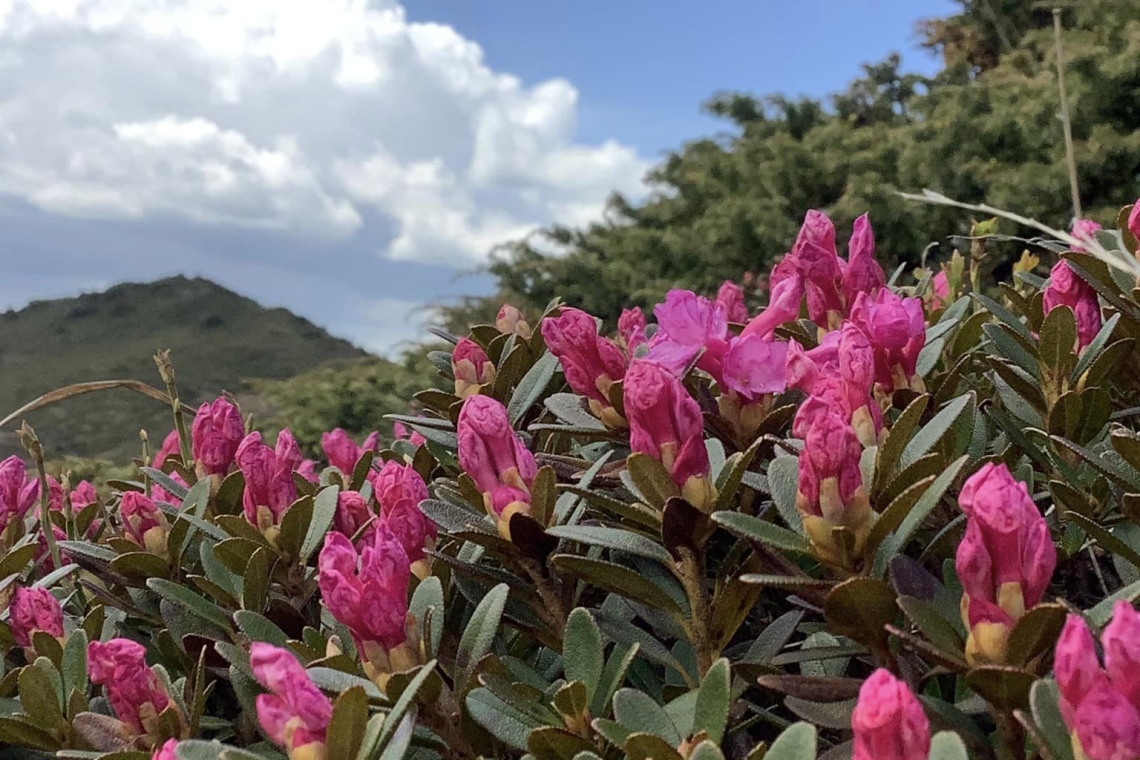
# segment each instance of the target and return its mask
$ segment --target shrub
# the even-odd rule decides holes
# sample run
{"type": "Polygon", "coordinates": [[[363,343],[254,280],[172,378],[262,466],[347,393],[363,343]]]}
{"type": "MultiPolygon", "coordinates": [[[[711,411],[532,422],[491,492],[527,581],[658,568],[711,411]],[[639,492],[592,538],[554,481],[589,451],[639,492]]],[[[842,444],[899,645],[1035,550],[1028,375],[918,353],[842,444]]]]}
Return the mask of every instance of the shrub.
{"type": "Polygon", "coordinates": [[[794,248],[771,273],[771,303],[752,316],[731,283],[714,300],[674,290],[649,321],[637,310],[623,314],[616,337],[602,335],[591,315],[555,302],[535,321],[505,307],[496,325],[478,325],[433,357],[450,386],[416,394],[421,416],[400,416],[392,445],[335,430],[321,437],[324,463],[306,459],[288,427],[264,438],[226,397],[191,411],[178,403],[173,369],[159,356],[176,423],[158,451],[106,494],[44,473],[42,444],[24,427],[31,465],[14,456],[0,464],[1,579],[8,604],[0,694],[0,738],[13,752],[75,758],[460,758],[756,760],[1044,757],[1068,760],[1140,757],[1140,541],[1140,435],[1135,431],[1140,314],[1134,257],[1140,211],[1122,216],[1121,234],[1090,231],[1035,245],[1043,255],[1061,255],[1045,280],[1029,255],[995,297],[970,291],[977,255],[901,285],[877,266],[869,221],[858,220],[846,261],[838,256],[831,220],[810,212],[794,248]]]}

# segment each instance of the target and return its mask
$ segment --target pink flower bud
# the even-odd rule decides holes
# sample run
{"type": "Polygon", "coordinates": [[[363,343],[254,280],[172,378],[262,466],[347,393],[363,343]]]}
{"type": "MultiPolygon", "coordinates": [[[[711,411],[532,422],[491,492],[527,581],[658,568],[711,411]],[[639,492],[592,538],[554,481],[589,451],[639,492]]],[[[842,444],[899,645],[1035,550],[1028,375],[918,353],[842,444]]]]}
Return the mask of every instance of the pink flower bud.
{"type": "Polygon", "coordinates": [[[22,519],[35,503],[39,493],[39,483],[37,479],[29,479],[24,462],[14,454],[0,463],[0,531],[4,530],[12,519],[22,519]]]}
{"type": "Polygon", "coordinates": [[[1132,704],[1140,708],[1140,615],[1129,602],[1122,600],[1115,603],[1113,619],[1104,630],[1101,638],[1105,655],[1105,668],[1114,687],[1132,704]]]}
{"type": "Polygon", "coordinates": [[[1077,350],[1084,348],[1092,341],[1102,326],[1101,310],[1096,292],[1091,286],[1078,276],[1065,260],[1060,260],[1051,271],[1049,281],[1043,292],[1043,310],[1047,314],[1059,306],[1067,306],[1073,311],[1077,328],[1077,350]]]}
{"type": "MultiPolygon", "coordinates": [[[[1086,219],[1075,219],[1072,225],[1071,234],[1080,240],[1095,239],[1095,233],[1101,230],[1102,226],[1098,223],[1094,221],[1086,219]]],[[[1085,252],[1084,246],[1079,245],[1071,247],[1074,252],[1085,252]]]]}
{"type": "Polygon", "coordinates": [[[306,459],[301,462],[297,469],[297,473],[301,475],[304,479],[310,483],[315,484],[319,483],[320,479],[320,474],[317,467],[317,463],[311,459],[306,459]]]}
{"type": "Polygon", "coordinates": [[[380,505],[382,512],[386,512],[404,499],[417,506],[429,497],[427,486],[423,479],[411,464],[403,464],[395,459],[384,463],[383,467],[371,477],[375,497],[380,505]]]}
{"type": "Polygon", "coordinates": [[[470,338],[463,338],[456,345],[453,351],[451,362],[455,385],[455,394],[461,398],[476,392],[480,386],[493,382],[496,374],[495,366],[481,346],[470,338]]]}
{"type": "Polygon", "coordinates": [[[510,304],[504,303],[497,314],[495,326],[502,334],[513,334],[526,339],[531,338],[531,329],[522,312],[510,304]]]}
{"type": "Polygon", "coordinates": [[[171,430],[163,441],[161,448],[158,450],[152,459],[151,466],[158,469],[162,469],[162,466],[170,456],[178,456],[180,462],[180,439],[177,430],[171,430]]]}
{"type": "Polygon", "coordinates": [[[509,518],[513,511],[529,512],[530,488],[538,469],[533,456],[517,437],[511,427],[506,408],[499,402],[487,396],[471,396],[463,403],[457,426],[458,450],[460,465],[484,495],[485,505],[492,517],[498,521],[500,532],[509,538],[509,518]],[[502,486],[509,486],[519,498],[507,503],[515,505],[509,513],[491,494],[502,486]]]}
{"type": "Polygon", "coordinates": [[[243,510],[247,520],[264,532],[279,525],[281,518],[296,499],[296,487],[292,474],[301,463],[303,459],[295,440],[287,428],[278,433],[276,449],[271,449],[263,443],[259,432],[250,433],[241,443],[237,452],[236,460],[245,480],[245,490],[243,496],[243,510]]]}
{"type": "Polygon", "coordinates": [[[332,705],[311,680],[301,664],[290,651],[261,642],[254,642],[250,649],[250,664],[255,677],[270,693],[257,696],[256,704],[259,722],[268,737],[293,759],[323,757],[328,727],[332,717],[332,705]],[[301,748],[308,748],[303,754],[301,748]]]}
{"type": "Polygon", "coordinates": [[[745,303],[745,296],[743,290],[735,283],[731,281],[724,281],[718,291],[716,302],[725,315],[728,322],[738,324],[744,324],[748,322],[749,316],[747,307],[745,303]]]}
{"type": "Polygon", "coordinates": [[[179,741],[175,739],[168,739],[161,747],[156,749],[151,760],[177,760],[175,752],[179,741]]]}
{"type": "Polygon", "coordinates": [[[356,465],[366,452],[374,452],[378,450],[379,446],[378,434],[374,432],[369,434],[362,445],[357,445],[346,431],[339,427],[330,432],[323,433],[321,439],[322,449],[330,465],[337,468],[344,475],[351,477],[355,469],[356,465]]]}
{"type": "Polygon", "coordinates": [[[836,525],[842,522],[837,511],[831,514],[835,509],[842,510],[862,486],[862,476],[859,466],[862,449],[854,431],[834,407],[824,407],[812,419],[806,431],[804,448],[799,457],[799,492],[804,498],[802,506],[806,506],[807,513],[824,518],[836,525]],[[828,479],[835,479],[839,504],[829,504],[822,497],[822,483],[828,479]]]}
{"type": "Polygon", "coordinates": [[[123,493],[120,504],[120,517],[123,523],[123,533],[125,538],[152,553],[165,555],[170,525],[164,513],[148,498],[142,493],[131,491],[123,493]]]}
{"type": "Polygon", "coordinates": [[[1107,677],[1101,668],[1097,657],[1094,639],[1085,622],[1080,616],[1069,614],[1054,650],[1054,671],[1061,697],[1059,706],[1066,724],[1075,725],[1076,711],[1083,697],[1107,681],[1107,677]]]}
{"type": "Polygon", "coordinates": [[[646,335],[647,322],[645,316],[639,306],[632,309],[623,309],[618,321],[618,333],[630,357],[636,349],[647,342],[646,335]]]}
{"type": "Polygon", "coordinates": [[[340,491],[337,498],[337,507],[333,522],[333,528],[351,539],[356,535],[358,531],[371,521],[374,515],[368,504],[358,491],[340,491]]]}
{"type": "Polygon", "coordinates": [[[599,336],[595,319],[584,311],[563,307],[558,317],[548,317],[542,321],[542,335],[549,350],[559,359],[567,382],[575,393],[587,398],[595,415],[600,417],[609,416],[607,422],[616,423],[616,416],[608,397],[610,386],[624,377],[626,361],[621,349],[609,339],[599,336]]]}
{"type": "Polygon", "coordinates": [[[849,305],[853,304],[859,292],[873,295],[885,286],[886,280],[884,271],[874,257],[874,236],[868,217],[865,213],[855,221],[853,233],[849,245],[849,258],[841,279],[841,289],[844,302],[849,305]]]}
{"type": "Polygon", "coordinates": [[[871,675],[860,688],[857,704],[851,718],[854,740],[851,760],[927,760],[931,743],[929,722],[920,703],[904,682],[893,677],[889,671],[880,668],[871,675]]]}
{"type": "Polygon", "coordinates": [[[363,660],[372,661],[404,643],[407,636],[407,594],[410,577],[410,561],[400,542],[385,523],[381,522],[377,526],[370,545],[366,544],[360,554],[343,534],[329,532],[319,558],[319,586],[324,602],[330,613],[350,630],[363,660]]]}
{"type": "Polygon", "coordinates": [[[901,298],[887,288],[882,288],[873,297],[865,293],[859,293],[850,312],[850,320],[862,330],[871,342],[875,355],[877,382],[889,389],[907,387],[915,374],[918,356],[925,343],[925,320],[920,300],[916,298],[901,298]]]}
{"type": "Polygon", "coordinates": [[[690,479],[707,480],[711,468],[703,439],[703,417],[699,406],[676,377],[661,367],[649,361],[637,360],[631,364],[624,385],[624,405],[630,426],[630,445],[632,450],[656,458],[671,472],[674,482],[684,491],[686,487],[699,489],[698,484],[689,484],[690,479]]]}
{"type": "Polygon", "coordinates": [[[191,434],[193,459],[210,475],[225,475],[233,463],[237,449],[244,436],[244,427],[240,412],[235,405],[223,397],[219,397],[213,403],[203,403],[198,409],[193,422],[191,434]]]}
{"type": "Polygon", "coordinates": [[[404,550],[410,562],[415,563],[424,559],[424,548],[433,544],[436,533],[435,527],[426,517],[417,505],[407,498],[395,503],[384,515],[384,521],[404,550]]]}
{"type": "Polygon", "coordinates": [[[157,716],[170,705],[170,700],[155,674],[147,665],[145,660],[146,650],[142,645],[127,639],[117,638],[106,642],[94,641],[89,644],[87,654],[88,673],[93,684],[103,686],[106,697],[118,719],[140,734],[151,733],[157,726],[157,716]]]}
{"type": "Polygon", "coordinates": [[[931,309],[938,309],[949,305],[950,301],[950,291],[948,277],[944,270],[941,270],[933,276],[931,283],[931,291],[928,295],[929,303],[931,309]]]}
{"type": "Polygon", "coordinates": [[[393,428],[394,436],[397,440],[409,440],[415,446],[421,446],[427,441],[418,431],[411,430],[401,423],[396,421],[393,428]]]}
{"type": "Polygon", "coordinates": [[[73,511],[77,513],[88,506],[96,502],[98,498],[96,490],[90,482],[84,480],[79,482],[72,490],[70,494],[70,501],[73,511]]]}
{"type": "Polygon", "coordinates": [[[1140,711],[1114,688],[1102,684],[1083,698],[1077,711],[1073,728],[1083,756],[1089,760],[1134,760],[1140,756],[1140,711]]]}
{"type": "Polygon", "coordinates": [[[722,377],[726,389],[739,395],[748,401],[754,401],[766,394],[782,393],[786,386],[785,364],[789,344],[767,340],[754,334],[730,339],[722,365],[722,377]]]}
{"type": "Polygon", "coordinates": [[[839,283],[842,275],[843,265],[836,250],[834,225],[824,213],[815,210],[809,212],[793,247],[790,257],[803,278],[809,318],[818,326],[827,329],[842,317],[843,305],[839,290],[839,283]]]}
{"type": "Polygon", "coordinates": [[[47,588],[27,588],[21,587],[16,590],[11,603],[10,612],[10,626],[16,643],[25,648],[31,646],[33,635],[37,632],[44,632],[55,638],[62,638],[64,633],[63,624],[63,612],[59,603],[47,588]]]}
{"type": "Polygon", "coordinates": [[[1127,228],[1134,237],[1140,239],[1140,198],[1134,204],[1127,220],[1127,228]]]}

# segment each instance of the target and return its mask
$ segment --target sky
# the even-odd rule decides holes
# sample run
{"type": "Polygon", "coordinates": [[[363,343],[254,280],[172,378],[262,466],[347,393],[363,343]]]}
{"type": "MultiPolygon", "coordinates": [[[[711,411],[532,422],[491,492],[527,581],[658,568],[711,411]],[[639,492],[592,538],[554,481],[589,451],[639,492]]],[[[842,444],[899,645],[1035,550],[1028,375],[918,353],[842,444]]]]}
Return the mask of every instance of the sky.
{"type": "Polygon", "coordinates": [[[552,222],[581,225],[597,218],[611,191],[642,198],[644,173],[670,149],[729,127],[700,113],[700,104],[718,90],[822,96],[843,88],[863,64],[899,50],[909,71],[934,72],[938,62],[916,47],[915,20],[954,12],[951,0],[712,0],[697,6],[677,0],[586,0],[558,3],[529,0],[90,0],[0,0],[0,310],[178,273],[206,277],[270,306],[284,306],[371,351],[391,355],[418,336],[432,304],[463,294],[489,292],[491,280],[477,272],[493,247],[552,222]]]}

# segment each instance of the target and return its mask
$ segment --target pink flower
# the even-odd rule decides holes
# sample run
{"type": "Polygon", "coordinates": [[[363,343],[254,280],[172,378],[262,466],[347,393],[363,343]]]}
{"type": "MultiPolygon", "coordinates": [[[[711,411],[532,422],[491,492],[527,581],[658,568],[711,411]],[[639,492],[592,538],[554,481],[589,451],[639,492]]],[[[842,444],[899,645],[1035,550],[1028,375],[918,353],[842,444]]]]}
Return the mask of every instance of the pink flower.
{"type": "Polygon", "coordinates": [[[178,745],[178,740],[174,739],[169,739],[159,748],[155,750],[151,760],[177,760],[175,752],[178,745]]]}
{"type": "Polygon", "coordinates": [[[155,674],[147,665],[145,660],[146,650],[142,645],[126,639],[116,638],[107,642],[93,641],[88,645],[88,672],[92,683],[103,686],[106,697],[117,717],[139,734],[150,734],[157,727],[157,716],[170,705],[170,700],[155,674]]]}
{"type": "Polygon", "coordinates": [[[1069,616],[1055,649],[1054,670],[1061,696],[1060,707],[1063,719],[1073,735],[1076,754],[1089,760],[1132,760],[1140,755],[1140,673],[1137,656],[1140,651],[1140,617],[1129,602],[1121,600],[1116,603],[1112,620],[1101,636],[1105,652],[1105,669],[1100,668],[1092,635],[1083,619],[1075,615],[1069,616]]]}
{"type": "Polygon", "coordinates": [[[929,294],[930,308],[935,309],[942,308],[950,304],[950,289],[947,275],[944,270],[940,270],[932,279],[931,286],[931,293],[929,294]]]}
{"type": "Polygon", "coordinates": [[[299,474],[308,482],[314,484],[318,484],[320,480],[320,474],[315,461],[311,459],[304,459],[295,471],[299,474]]]}
{"type": "Polygon", "coordinates": [[[425,482],[411,464],[403,464],[395,460],[386,462],[379,471],[373,473],[371,479],[375,496],[383,511],[386,512],[401,500],[409,500],[416,505],[430,497],[425,482]]]}
{"type": "Polygon", "coordinates": [[[331,466],[335,467],[344,475],[351,478],[358,462],[367,452],[376,452],[379,448],[379,434],[374,431],[367,436],[362,445],[357,445],[346,431],[339,427],[330,432],[323,433],[321,437],[321,445],[327,460],[331,466]]]}
{"type": "Polygon", "coordinates": [[[710,479],[711,468],[703,435],[703,418],[699,405],[687,392],[679,379],[665,369],[650,361],[636,360],[631,365],[624,384],[624,405],[630,426],[630,446],[632,451],[650,456],[662,463],[687,499],[699,508],[710,507],[715,496],[710,479]]]}
{"type": "Polygon", "coordinates": [[[1134,237],[1140,239],[1140,198],[1134,204],[1127,220],[1127,228],[1134,237]]]}
{"type": "Polygon", "coordinates": [[[725,280],[718,291],[716,303],[721,307],[729,323],[744,324],[748,322],[749,316],[744,293],[740,286],[733,282],[725,280]]]}
{"type": "Polygon", "coordinates": [[[929,722],[920,703],[904,682],[893,677],[888,670],[880,668],[867,679],[860,689],[858,700],[851,719],[854,736],[852,760],[927,760],[931,743],[929,722]]]}
{"type": "Polygon", "coordinates": [[[875,359],[873,350],[865,334],[849,320],[843,323],[841,329],[829,332],[817,348],[805,352],[794,340],[790,343],[786,364],[788,385],[809,393],[810,397],[798,410],[793,426],[793,436],[804,437],[814,414],[823,409],[834,408],[854,429],[860,442],[867,446],[876,445],[883,426],[882,412],[873,395],[875,359]]]}
{"type": "Polygon", "coordinates": [[[162,555],[166,553],[170,525],[164,513],[148,498],[144,494],[132,491],[123,493],[120,504],[120,516],[122,520],[124,537],[151,553],[162,555]]]}
{"type": "Polygon", "coordinates": [[[32,646],[32,638],[36,632],[43,632],[58,639],[64,637],[63,612],[59,603],[48,589],[32,587],[28,588],[22,587],[16,590],[11,603],[9,621],[13,636],[17,644],[26,648],[32,646]]]}
{"type": "Polygon", "coordinates": [[[786,385],[785,361],[788,348],[788,343],[767,340],[754,334],[731,339],[722,364],[722,376],[725,387],[749,401],[754,401],[764,395],[784,392],[786,385]]]}
{"type": "Polygon", "coordinates": [[[612,341],[598,335],[595,318],[580,309],[562,308],[559,316],[544,319],[541,326],[542,334],[548,348],[559,360],[567,382],[575,393],[586,397],[593,414],[611,427],[620,427],[622,421],[610,402],[608,395],[612,384],[622,379],[626,368],[626,360],[620,348],[612,341]]]}
{"type": "Polygon", "coordinates": [[[270,693],[257,696],[256,704],[259,722],[269,739],[284,749],[292,760],[304,758],[323,758],[327,732],[332,716],[332,705],[312,681],[296,657],[288,650],[256,641],[250,648],[250,665],[256,678],[270,693]]]}
{"type": "Polygon", "coordinates": [[[245,480],[245,490],[243,496],[243,508],[246,519],[268,536],[276,537],[277,529],[284,514],[296,499],[296,487],[293,477],[293,471],[300,466],[303,458],[294,438],[288,429],[284,429],[278,434],[275,451],[262,443],[261,433],[257,432],[250,433],[241,443],[237,452],[236,460],[245,480]]]}
{"type": "Polygon", "coordinates": [[[399,422],[395,422],[393,428],[394,437],[398,440],[408,440],[416,447],[423,445],[427,440],[418,432],[413,430],[409,430],[405,425],[399,422]]]}
{"type": "Polygon", "coordinates": [[[686,290],[670,290],[665,302],[656,306],[654,312],[658,325],[658,332],[650,342],[647,359],[678,376],[697,357],[697,367],[710,374],[718,383],[722,382],[721,365],[728,346],[728,323],[724,306],[686,290]]]}
{"type": "Polygon", "coordinates": [[[360,492],[346,490],[338,493],[337,509],[333,521],[333,528],[351,539],[375,516],[360,492]]]}
{"type": "Polygon", "coordinates": [[[453,351],[451,362],[455,386],[455,395],[461,398],[477,392],[480,387],[493,382],[496,374],[495,366],[481,346],[470,338],[463,338],[456,345],[453,351]]]}
{"type": "MultiPolygon", "coordinates": [[[[1095,232],[1102,230],[1102,225],[1094,221],[1086,219],[1075,219],[1072,225],[1071,234],[1080,240],[1095,239],[1095,232]]],[[[1072,250],[1076,252],[1085,252],[1084,246],[1073,246],[1072,250]]]]}
{"type": "Polygon", "coordinates": [[[1073,311],[1077,328],[1077,351],[1089,344],[1099,331],[1102,325],[1101,311],[1096,291],[1087,283],[1077,275],[1065,260],[1061,260],[1052,268],[1049,281],[1043,292],[1043,307],[1046,314],[1061,306],[1067,306],[1073,311]]]}
{"type": "Polygon", "coordinates": [[[841,279],[841,291],[845,304],[853,305],[859,293],[874,294],[885,287],[886,280],[884,271],[874,257],[874,238],[868,215],[864,214],[855,221],[853,233],[849,245],[849,258],[841,279]]]}
{"type": "Polygon", "coordinates": [[[970,632],[966,654],[972,661],[1001,663],[1004,659],[1008,635],[1014,623],[1041,601],[1056,564],[1056,551],[1047,526],[1031,499],[1025,484],[1014,479],[1006,466],[988,463],[966,481],[959,496],[959,503],[967,518],[966,533],[957,550],[956,567],[964,592],[963,619],[970,632]]]}
{"type": "Polygon", "coordinates": [[[156,453],[152,459],[151,466],[160,470],[170,456],[180,456],[180,440],[177,430],[171,430],[165,438],[161,447],[156,453]]]}
{"type": "Polygon", "coordinates": [[[0,462],[0,533],[4,530],[12,519],[23,519],[35,503],[39,493],[39,483],[37,479],[29,479],[24,462],[18,457],[14,455],[0,462]]]}
{"type": "Polygon", "coordinates": [[[70,500],[73,511],[77,513],[88,506],[96,502],[98,498],[96,490],[90,482],[84,480],[79,482],[72,490],[70,496],[70,500]]]}
{"type": "Polygon", "coordinates": [[[746,326],[741,335],[757,334],[766,337],[770,337],[776,328],[788,322],[794,321],[800,315],[800,307],[804,294],[804,281],[801,275],[793,269],[787,275],[777,279],[774,271],[768,306],[746,326]]]}
{"type": "Polygon", "coordinates": [[[618,333],[622,343],[626,347],[627,354],[631,357],[636,349],[647,342],[645,331],[647,326],[646,318],[639,306],[632,309],[623,309],[618,321],[618,333]]]}
{"type": "Polygon", "coordinates": [[[495,322],[496,329],[505,334],[514,334],[527,340],[531,337],[531,329],[522,312],[517,308],[505,302],[498,312],[495,322]]]}
{"type": "Polygon", "coordinates": [[[827,329],[840,320],[844,311],[839,286],[843,271],[843,264],[838,256],[835,240],[835,228],[830,219],[820,211],[809,211],[790,255],[804,279],[805,292],[809,317],[817,326],[827,329]]]}
{"type": "Polygon", "coordinates": [[[370,543],[359,554],[346,537],[339,533],[329,532],[319,558],[319,585],[323,600],[330,613],[350,630],[363,662],[373,667],[376,672],[368,674],[373,678],[382,673],[391,673],[392,654],[404,646],[408,635],[408,614],[407,593],[411,574],[410,561],[399,540],[384,523],[379,523],[370,543]]]}
{"type": "Polygon", "coordinates": [[[244,425],[238,408],[224,397],[220,397],[211,403],[204,403],[198,408],[191,430],[192,454],[197,464],[209,475],[225,475],[233,463],[235,455],[244,435],[244,425]]]}
{"type": "Polygon", "coordinates": [[[484,495],[485,506],[491,516],[496,520],[501,534],[509,539],[509,519],[516,512],[530,514],[530,491],[537,469],[534,457],[518,438],[511,427],[506,408],[499,402],[487,396],[472,396],[463,402],[457,425],[458,451],[460,465],[484,495]]]}
{"type": "Polygon", "coordinates": [[[902,298],[886,288],[882,288],[874,297],[862,292],[858,295],[851,310],[850,319],[869,339],[874,350],[877,382],[887,389],[905,388],[910,386],[915,375],[918,356],[925,343],[925,320],[920,300],[916,298],[902,298]]]}

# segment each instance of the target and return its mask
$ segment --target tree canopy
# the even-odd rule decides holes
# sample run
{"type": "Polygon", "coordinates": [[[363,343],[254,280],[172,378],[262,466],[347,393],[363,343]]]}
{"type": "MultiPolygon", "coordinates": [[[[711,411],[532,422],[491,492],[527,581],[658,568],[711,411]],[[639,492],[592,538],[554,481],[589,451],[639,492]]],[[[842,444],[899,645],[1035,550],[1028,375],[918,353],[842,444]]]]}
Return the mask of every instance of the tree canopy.
{"type": "MultiPolygon", "coordinates": [[[[720,281],[763,270],[789,248],[804,208],[826,209],[842,231],[860,214],[870,211],[882,263],[918,262],[929,243],[968,232],[969,220],[958,210],[917,205],[897,195],[931,188],[958,200],[1007,208],[1056,226],[1067,227],[1073,219],[1059,110],[1052,8],[1062,6],[1066,76],[1084,216],[1109,224],[1122,204],[1140,192],[1140,4],[1135,0],[1073,0],[1043,4],[1018,0],[960,0],[959,14],[919,24],[924,47],[943,58],[943,69],[932,78],[906,73],[898,54],[867,66],[846,90],[826,100],[726,93],[715,94],[704,107],[732,125],[731,133],[694,140],[668,155],[646,178],[653,192],[640,204],[615,194],[610,200],[604,220],[581,229],[553,226],[531,238],[502,245],[489,268],[500,291],[488,299],[470,299],[446,312],[453,326],[487,319],[504,299],[535,312],[557,295],[610,321],[630,302],[649,307],[672,286],[712,291],[720,281]]],[[[930,254],[936,262],[949,254],[937,248],[930,254]]]]}

